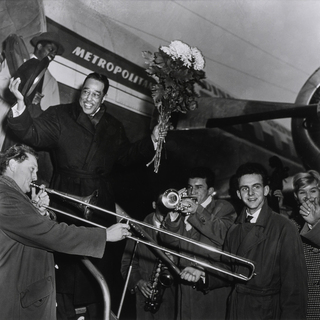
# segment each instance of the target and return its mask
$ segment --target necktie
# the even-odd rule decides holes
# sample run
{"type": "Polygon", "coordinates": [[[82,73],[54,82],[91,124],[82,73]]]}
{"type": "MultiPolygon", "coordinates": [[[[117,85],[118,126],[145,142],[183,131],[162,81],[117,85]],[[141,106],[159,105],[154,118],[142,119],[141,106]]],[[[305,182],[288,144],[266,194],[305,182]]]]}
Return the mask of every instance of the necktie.
{"type": "Polygon", "coordinates": [[[251,223],[251,221],[253,218],[253,216],[249,215],[248,215],[245,220],[246,223],[251,223]]]}
{"type": "Polygon", "coordinates": [[[100,118],[99,117],[95,115],[96,116],[91,117],[93,116],[89,116],[90,119],[94,127],[96,127],[100,120],[100,118]]]}

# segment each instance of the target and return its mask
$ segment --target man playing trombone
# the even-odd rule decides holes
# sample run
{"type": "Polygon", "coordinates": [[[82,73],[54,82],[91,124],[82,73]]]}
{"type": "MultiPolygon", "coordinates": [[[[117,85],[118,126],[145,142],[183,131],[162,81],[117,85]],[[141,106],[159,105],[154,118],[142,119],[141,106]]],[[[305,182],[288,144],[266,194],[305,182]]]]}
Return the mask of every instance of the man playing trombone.
{"type": "Polygon", "coordinates": [[[13,145],[5,153],[0,155],[0,239],[1,243],[0,258],[0,306],[2,319],[13,320],[56,319],[56,304],[55,275],[53,251],[58,251],[68,254],[87,256],[101,258],[104,253],[106,241],[113,242],[118,241],[131,234],[128,225],[119,223],[105,229],[101,228],[94,228],[78,227],[61,223],[51,220],[45,207],[49,204],[49,197],[44,189],[40,189],[39,193],[34,195],[32,201],[26,194],[30,192],[30,182],[37,180],[37,170],[38,172],[37,155],[33,149],[24,145],[13,145]]]}

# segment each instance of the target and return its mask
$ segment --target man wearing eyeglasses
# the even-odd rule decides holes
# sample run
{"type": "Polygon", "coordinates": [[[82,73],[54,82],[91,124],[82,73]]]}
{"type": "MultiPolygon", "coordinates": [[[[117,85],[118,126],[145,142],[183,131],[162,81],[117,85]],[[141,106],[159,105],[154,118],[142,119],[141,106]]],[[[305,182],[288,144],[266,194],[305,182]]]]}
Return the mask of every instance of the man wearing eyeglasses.
{"type": "MultiPolygon", "coordinates": [[[[106,99],[110,81],[103,74],[91,73],[85,79],[79,100],[70,104],[54,106],[50,107],[37,118],[32,118],[24,104],[23,95],[18,91],[20,79],[12,79],[9,87],[17,100],[17,104],[12,109],[8,116],[8,124],[17,136],[25,143],[39,149],[44,148],[51,151],[54,165],[54,171],[51,184],[51,188],[67,193],[80,196],[87,196],[98,190],[97,206],[115,211],[115,204],[110,179],[115,163],[125,166],[137,161],[147,163],[153,156],[154,146],[160,135],[164,136],[166,132],[159,132],[157,125],[150,136],[133,143],[129,142],[122,124],[106,111],[106,107],[103,103],[106,99]]],[[[67,310],[59,310],[63,302],[58,303],[58,311],[64,315],[68,314],[67,318],[58,315],[58,319],[72,319],[75,315],[75,309],[85,307],[90,311],[90,305],[94,305],[91,309],[96,309],[96,303],[99,298],[100,289],[94,286],[95,281],[86,276],[79,276],[83,272],[77,269],[74,263],[64,257],[58,264],[57,277],[57,292],[65,294],[63,301],[68,301],[72,307],[67,310]]],[[[100,266],[100,270],[106,275],[112,298],[113,289],[112,285],[116,276],[115,271],[121,277],[120,271],[121,253],[116,247],[113,253],[107,265],[100,266]],[[120,255],[117,261],[115,254],[120,255]]],[[[92,217],[94,221],[108,226],[116,221],[114,217],[105,215],[99,219],[98,215],[92,217]]],[[[119,282],[114,289],[119,291],[119,282]]],[[[103,261],[107,263],[108,258],[103,261]]]]}

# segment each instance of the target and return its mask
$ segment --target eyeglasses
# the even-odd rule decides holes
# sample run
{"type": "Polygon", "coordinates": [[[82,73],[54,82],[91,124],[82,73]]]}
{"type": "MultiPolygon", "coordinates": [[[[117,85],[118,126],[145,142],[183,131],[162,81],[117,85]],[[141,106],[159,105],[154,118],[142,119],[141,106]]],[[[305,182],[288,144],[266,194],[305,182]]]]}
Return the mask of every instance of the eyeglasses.
{"type": "Polygon", "coordinates": [[[87,98],[90,96],[95,100],[97,100],[101,98],[101,93],[97,92],[92,92],[89,90],[85,89],[81,91],[81,96],[87,98]]]}

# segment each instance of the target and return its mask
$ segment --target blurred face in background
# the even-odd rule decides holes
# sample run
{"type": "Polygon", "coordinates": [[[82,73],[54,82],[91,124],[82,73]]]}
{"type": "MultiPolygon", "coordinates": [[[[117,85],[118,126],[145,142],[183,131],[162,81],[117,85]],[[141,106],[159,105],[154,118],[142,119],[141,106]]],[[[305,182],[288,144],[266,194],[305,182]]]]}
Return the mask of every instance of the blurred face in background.
{"type": "Polygon", "coordinates": [[[40,61],[46,57],[49,57],[51,61],[52,60],[54,59],[57,53],[58,49],[57,45],[55,43],[51,42],[50,43],[42,42],[43,43],[38,43],[36,47],[35,54],[40,61]]]}

